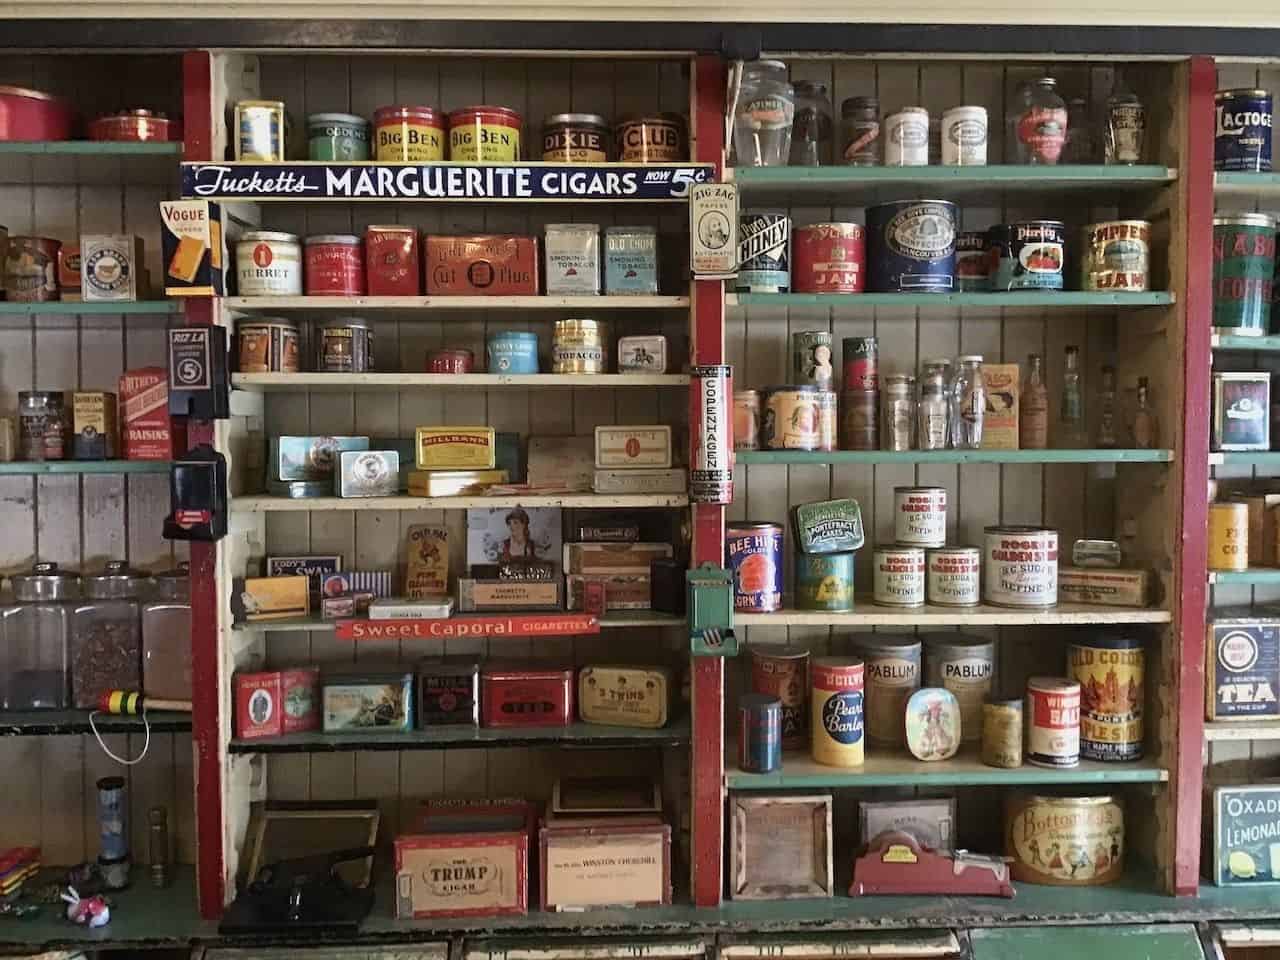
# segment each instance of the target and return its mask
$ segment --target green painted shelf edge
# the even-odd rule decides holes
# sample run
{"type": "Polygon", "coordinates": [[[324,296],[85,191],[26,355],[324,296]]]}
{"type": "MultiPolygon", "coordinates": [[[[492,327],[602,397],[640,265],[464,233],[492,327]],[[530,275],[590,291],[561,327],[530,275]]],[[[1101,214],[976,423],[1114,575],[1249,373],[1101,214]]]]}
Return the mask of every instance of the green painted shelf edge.
{"type": "Polygon", "coordinates": [[[1214,176],[1215,193],[1224,194],[1244,194],[1256,192],[1280,192],[1280,173],[1228,172],[1216,172],[1214,176]]]}
{"type": "Polygon", "coordinates": [[[62,156],[111,157],[154,156],[171,156],[177,159],[182,155],[183,143],[174,141],[128,142],[124,141],[0,141],[0,155],[39,156],[57,155],[62,156]]]}
{"type": "Polygon", "coordinates": [[[23,316],[52,315],[175,315],[182,312],[182,303],[178,300],[148,300],[121,302],[74,302],[54,301],[33,303],[0,301],[0,315],[18,315],[23,316]]]}
{"type": "Polygon", "coordinates": [[[1161,449],[1082,449],[1078,450],[946,450],[924,451],[817,451],[771,450],[737,451],[735,455],[738,463],[759,465],[772,464],[802,465],[877,464],[1022,464],[1083,463],[1148,463],[1173,461],[1173,451],[1161,449]]]}
{"type": "Polygon", "coordinates": [[[1109,166],[1099,165],[1072,165],[1038,166],[994,164],[977,167],[942,166],[886,167],[749,167],[732,169],[732,178],[745,193],[753,188],[822,187],[833,188],[884,185],[938,185],[957,184],[1003,188],[1051,189],[1055,186],[1160,186],[1176,181],[1177,171],[1160,165],[1109,166]]]}
{"type": "Polygon", "coordinates": [[[952,308],[957,307],[1037,307],[1047,309],[1081,307],[1135,308],[1170,305],[1176,301],[1173,293],[1161,291],[1131,292],[1122,293],[1087,291],[1011,291],[1007,292],[925,293],[914,294],[906,293],[804,294],[778,293],[730,293],[726,298],[727,306],[825,307],[883,306],[952,308]]]}
{"type": "Polygon", "coordinates": [[[1216,585],[1280,585],[1280,568],[1254,568],[1242,571],[1210,571],[1208,577],[1210,583],[1216,585]]]}
{"type": "Polygon", "coordinates": [[[1211,343],[1213,349],[1239,351],[1280,352],[1280,336],[1270,336],[1256,337],[1221,334],[1214,334],[1211,343]]]}
{"type": "Polygon", "coordinates": [[[1280,468],[1280,451],[1224,451],[1210,454],[1210,465],[1247,466],[1262,466],[1280,468]]]}
{"type": "Polygon", "coordinates": [[[0,463],[0,476],[9,475],[93,475],[116,474],[168,474],[170,466],[170,461],[116,460],[102,461],[71,461],[15,462],[0,463]]]}

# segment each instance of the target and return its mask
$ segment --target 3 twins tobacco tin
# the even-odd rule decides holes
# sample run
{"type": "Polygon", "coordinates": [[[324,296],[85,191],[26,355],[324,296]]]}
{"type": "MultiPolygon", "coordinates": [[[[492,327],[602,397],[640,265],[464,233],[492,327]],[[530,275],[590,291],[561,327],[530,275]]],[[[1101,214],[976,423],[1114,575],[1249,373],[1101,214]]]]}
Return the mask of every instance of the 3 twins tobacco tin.
{"type": "Polygon", "coordinates": [[[794,505],[791,509],[792,530],[796,548],[800,553],[814,554],[843,553],[858,550],[865,544],[864,531],[859,504],[855,499],[838,499],[834,500],[794,505]]]}

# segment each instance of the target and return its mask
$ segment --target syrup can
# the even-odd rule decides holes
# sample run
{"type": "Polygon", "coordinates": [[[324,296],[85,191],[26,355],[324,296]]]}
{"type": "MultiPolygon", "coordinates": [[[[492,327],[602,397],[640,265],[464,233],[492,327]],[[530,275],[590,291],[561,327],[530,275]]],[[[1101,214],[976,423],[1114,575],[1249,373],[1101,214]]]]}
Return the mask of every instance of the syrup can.
{"type": "Polygon", "coordinates": [[[1218,571],[1242,571],[1248,568],[1248,505],[1240,502],[1216,502],[1209,504],[1209,534],[1208,569],[1218,571]]]}
{"type": "Polygon", "coordinates": [[[889,546],[877,546],[873,552],[873,602],[878,605],[901,607],[921,607],[925,601],[925,566],[924,549],[917,547],[889,546]]]}
{"type": "Polygon", "coordinates": [[[895,541],[900,545],[934,548],[943,546],[946,541],[947,511],[947,493],[944,487],[895,487],[894,492],[894,507],[895,541]]]}
{"type": "Polygon", "coordinates": [[[1141,759],[1143,751],[1143,725],[1145,654],[1143,642],[1133,635],[1104,633],[1068,644],[1068,667],[1070,676],[1081,685],[1080,749],[1083,758],[1104,761],[1129,761],[1141,759]]]}
{"type": "Polygon", "coordinates": [[[781,720],[781,741],[783,749],[802,748],[809,742],[810,655],[808,649],[792,647],[777,643],[754,643],[749,646],[751,669],[751,692],[779,699],[781,720]]]}
{"type": "Polygon", "coordinates": [[[985,601],[995,605],[1010,607],[1045,607],[1057,604],[1058,558],[1058,531],[1031,526],[990,526],[985,528],[984,568],[982,577],[985,601]]]}
{"type": "Polygon", "coordinates": [[[1080,722],[1081,688],[1078,682],[1061,677],[1030,677],[1027,684],[1026,695],[1027,759],[1035,765],[1060,768],[1077,766],[1080,759],[1080,722]]]}
{"type": "Polygon", "coordinates": [[[814,761],[829,766],[846,767],[862,766],[864,759],[864,664],[856,658],[816,658],[812,663],[811,718],[811,750],[814,761]]]}
{"type": "Polygon", "coordinates": [[[783,585],[783,531],[780,525],[773,523],[738,522],[725,524],[725,567],[733,573],[735,610],[752,613],[777,611],[781,606],[783,585]]]}
{"type": "Polygon", "coordinates": [[[980,584],[981,552],[976,547],[942,547],[926,551],[926,602],[931,605],[962,607],[979,605],[980,601],[980,584]]]}

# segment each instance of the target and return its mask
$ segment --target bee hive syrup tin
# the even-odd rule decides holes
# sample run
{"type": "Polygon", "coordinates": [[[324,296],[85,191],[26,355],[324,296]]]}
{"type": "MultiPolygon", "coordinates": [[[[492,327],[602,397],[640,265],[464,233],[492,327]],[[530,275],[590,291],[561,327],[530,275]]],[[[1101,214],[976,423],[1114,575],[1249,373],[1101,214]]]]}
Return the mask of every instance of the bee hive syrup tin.
{"type": "Polygon", "coordinates": [[[810,655],[808,649],[791,647],[776,643],[753,643],[749,647],[751,669],[750,682],[752,693],[777,698],[781,704],[781,741],[783,749],[801,748],[809,743],[810,655]]]}
{"type": "Polygon", "coordinates": [[[1272,96],[1268,91],[1261,89],[1229,89],[1217,91],[1215,95],[1216,119],[1214,161],[1215,170],[1241,172],[1270,172],[1272,168],[1272,96]]]}
{"type": "Polygon", "coordinates": [[[927,762],[948,760],[959,751],[963,726],[959,705],[954,695],[946,689],[929,687],[915,691],[906,702],[904,714],[905,740],[909,751],[916,759],[927,762]]]}
{"type": "Polygon", "coordinates": [[[1030,526],[990,526],[985,528],[984,568],[982,577],[985,601],[996,605],[1012,607],[1036,607],[1051,606],[1057,604],[1058,556],[1058,531],[1030,526]]]}
{"type": "Polygon", "coordinates": [[[802,610],[852,611],[854,607],[854,552],[820,554],[795,553],[795,607],[802,610]]]}
{"type": "Polygon", "coordinates": [[[976,547],[941,547],[926,551],[926,602],[931,605],[963,607],[979,605],[980,601],[980,581],[981,553],[976,547]]]}
{"type": "Polygon", "coordinates": [[[947,491],[941,487],[894,487],[894,512],[895,540],[900,546],[941,547],[946,541],[947,491]]]}
{"type": "Polygon", "coordinates": [[[866,209],[869,288],[870,292],[951,292],[955,285],[955,262],[957,227],[957,206],[943,199],[942,200],[898,201],[870,206],[866,209]]]}
{"type": "Polygon", "coordinates": [[[853,646],[856,653],[864,662],[864,713],[866,736],[869,743],[899,747],[904,743],[906,702],[921,684],[921,642],[914,637],[872,633],[855,636],[853,646]]]}
{"type": "Polygon", "coordinates": [[[1124,856],[1124,813],[1120,800],[1113,796],[1042,796],[1016,792],[1007,800],[1005,854],[1012,858],[1011,874],[1014,881],[1063,886],[1094,886],[1112,882],[1122,876],[1124,856]]]}
{"type": "Polygon", "coordinates": [[[1120,220],[1089,224],[1084,229],[1085,247],[1082,259],[1082,289],[1088,291],[1146,291],[1149,280],[1150,222],[1143,220],[1120,220]]]}
{"type": "Polygon", "coordinates": [[[812,662],[811,723],[811,750],[814,761],[828,766],[845,767],[861,766],[864,761],[864,668],[862,661],[852,658],[817,658],[812,662]]]}
{"type": "Polygon", "coordinates": [[[925,601],[925,573],[924,550],[918,547],[880,546],[873,551],[873,602],[877,605],[904,607],[922,606],[925,601]]]}
{"type": "Polygon", "coordinates": [[[1026,698],[1027,759],[1035,765],[1060,768],[1077,766],[1080,758],[1080,714],[1081,692],[1080,684],[1073,680],[1043,676],[1030,678],[1027,683],[1026,698]]]}
{"type": "Polygon", "coordinates": [[[1212,571],[1242,571],[1248,568],[1248,504],[1237,502],[1209,503],[1208,525],[1209,529],[1208,568],[1212,571]]]}
{"type": "Polygon", "coordinates": [[[1276,257],[1276,219],[1268,214],[1243,213],[1226,216],[1216,216],[1213,221],[1213,331],[1217,333],[1248,336],[1265,336],[1269,331],[1276,257]]]}
{"type": "Polygon", "coordinates": [[[1063,290],[1063,277],[1065,226],[1062,221],[1046,220],[1033,220],[994,226],[988,232],[990,251],[995,263],[994,275],[991,281],[991,289],[998,291],[1033,289],[1063,290]]]}
{"type": "Polygon", "coordinates": [[[961,737],[963,742],[975,743],[981,740],[982,720],[982,706],[995,685],[995,642],[986,638],[956,633],[931,633],[923,635],[925,685],[949,690],[958,700],[961,717],[961,737]]]}
{"type": "Polygon", "coordinates": [[[763,210],[743,212],[740,217],[739,234],[739,266],[735,288],[738,292],[769,293],[785,293],[790,291],[791,259],[791,219],[784,211],[763,210]]]}
{"type": "Polygon", "coordinates": [[[726,524],[725,541],[726,567],[733,572],[735,610],[746,612],[773,612],[781,607],[783,583],[782,551],[783,533],[781,526],[773,523],[738,522],[726,524]]]}
{"type": "Polygon", "coordinates": [[[1141,759],[1143,751],[1143,729],[1145,653],[1142,641],[1132,635],[1103,633],[1068,644],[1068,668],[1070,676],[1081,686],[1080,744],[1081,754],[1085,759],[1109,761],[1128,761],[1141,759]]]}

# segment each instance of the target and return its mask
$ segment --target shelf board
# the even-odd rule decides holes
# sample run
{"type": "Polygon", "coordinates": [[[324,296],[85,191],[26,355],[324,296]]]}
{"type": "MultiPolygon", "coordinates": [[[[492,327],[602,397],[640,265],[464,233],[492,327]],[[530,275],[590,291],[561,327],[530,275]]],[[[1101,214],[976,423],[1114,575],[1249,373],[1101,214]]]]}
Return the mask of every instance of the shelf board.
{"type": "Polygon", "coordinates": [[[1204,726],[1204,736],[1207,741],[1241,741],[1264,740],[1280,740],[1280,720],[1207,721],[1204,726]]]}
{"type": "Polygon", "coordinates": [[[1121,309],[1166,306],[1175,302],[1174,293],[1158,291],[1135,292],[1052,291],[1007,291],[1009,292],[917,293],[794,294],[790,293],[735,293],[726,295],[726,306],[731,307],[755,306],[764,307],[908,307],[945,309],[963,307],[1063,309],[1089,307],[1121,309]]]}
{"type": "Polygon", "coordinates": [[[1280,585],[1280,568],[1252,568],[1242,571],[1208,571],[1208,584],[1213,585],[1280,585]]]}
{"type": "Polygon", "coordinates": [[[103,460],[99,461],[59,461],[29,462],[21,461],[0,463],[0,476],[9,475],[89,475],[112,474],[168,474],[170,467],[170,461],[138,460],[103,460]]]}
{"type": "Polygon", "coordinates": [[[985,605],[967,607],[925,606],[907,609],[873,605],[868,598],[860,598],[853,612],[814,611],[787,609],[772,613],[734,613],[735,627],[764,626],[829,626],[833,628],[848,627],[915,626],[919,627],[1112,624],[1167,623],[1172,621],[1172,613],[1166,610],[1065,603],[1049,608],[1019,609],[985,605]]]}
{"type": "Polygon", "coordinates": [[[244,740],[233,737],[229,746],[230,753],[319,753],[374,750],[385,751],[527,747],[534,746],[604,748],[680,746],[690,741],[690,724],[686,716],[656,730],[577,723],[559,727],[484,728],[465,725],[442,726],[404,732],[327,734],[320,732],[290,734],[272,738],[244,740]]]}
{"type": "Polygon", "coordinates": [[[953,450],[867,451],[740,450],[735,452],[736,461],[743,464],[833,465],[848,464],[1034,464],[1075,463],[1172,462],[1174,451],[1165,449],[1049,449],[1045,450],[953,450]]]}
{"type": "Polygon", "coordinates": [[[1264,467],[1280,469],[1280,451],[1225,451],[1209,453],[1209,466],[1215,466],[1222,465],[1264,467]]]}
{"type": "MultiPolygon", "coordinates": [[[[0,736],[74,735],[91,733],[88,710],[8,711],[0,712],[0,736]]],[[[191,714],[155,710],[146,714],[152,733],[191,731],[191,714]]],[[[144,733],[143,717],[113,715],[99,712],[94,721],[99,733],[144,733]]]]}
{"type": "Polygon", "coordinates": [[[176,185],[179,161],[183,148],[181,142],[49,141],[0,141],[0,183],[47,184],[116,184],[165,186],[171,189],[176,185]]]}
{"type": "Polygon", "coordinates": [[[221,299],[223,307],[237,312],[273,314],[303,310],[310,312],[346,312],[468,310],[590,310],[673,309],[690,307],[690,298],[686,296],[578,296],[546,295],[542,296],[357,296],[353,297],[323,296],[230,297],[221,299]]]}
{"type": "MultiPolygon", "coordinates": [[[[685,618],[651,611],[639,610],[607,612],[600,620],[601,629],[646,628],[655,628],[685,626],[685,618]]],[[[247,632],[322,631],[332,631],[336,621],[313,618],[297,618],[293,619],[235,624],[233,630],[247,632]]],[[[489,640],[501,640],[501,637],[488,637],[489,640]]],[[[527,639],[521,636],[512,639],[527,639]]]]}
{"type": "Polygon", "coordinates": [[[1262,336],[1258,337],[1220,334],[1211,334],[1211,348],[1221,350],[1268,352],[1280,352],[1280,336],[1262,336]]]}
{"type": "Polygon", "coordinates": [[[1248,197],[1271,198],[1280,197],[1280,173],[1216,172],[1214,176],[1214,195],[1220,197],[1248,197]]]}
{"type": "Polygon", "coordinates": [[[359,392],[392,391],[415,388],[486,389],[506,387],[522,389],[535,388],[585,389],[655,387],[687,387],[691,379],[685,374],[554,374],[512,375],[476,373],[465,374],[394,373],[238,373],[232,375],[232,386],[238,389],[265,393],[288,392],[359,392]]]}
{"type": "Polygon", "coordinates": [[[1116,763],[1081,761],[1077,767],[1062,769],[1025,765],[1017,768],[997,768],[983,764],[974,752],[963,752],[950,760],[928,763],[917,760],[904,751],[889,752],[887,748],[868,747],[866,761],[862,767],[850,768],[826,766],[815,762],[806,754],[784,753],[781,771],[765,774],[746,773],[737,769],[737,754],[732,750],[726,758],[725,784],[733,790],[893,787],[906,786],[927,788],[972,785],[1010,786],[1015,785],[1150,783],[1166,781],[1169,773],[1152,762],[1116,763]]]}
{"type": "Polygon", "coordinates": [[[429,498],[405,496],[361,498],[322,497],[297,499],[265,495],[235,496],[231,501],[231,513],[393,510],[445,510],[449,509],[533,507],[600,508],[685,507],[689,502],[687,495],[665,494],[633,495],[601,495],[581,493],[573,494],[498,496],[464,496],[429,498]]]}
{"type": "Polygon", "coordinates": [[[36,316],[41,315],[176,315],[182,313],[182,301],[174,299],[116,302],[83,302],[53,301],[36,303],[0,301],[0,315],[36,316]]]}
{"type": "Polygon", "coordinates": [[[182,155],[183,145],[181,141],[159,141],[139,142],[117,141],[0,141],[0,156],[66,156],[111,157],[164,156],[176,158],[182,155]]]}

